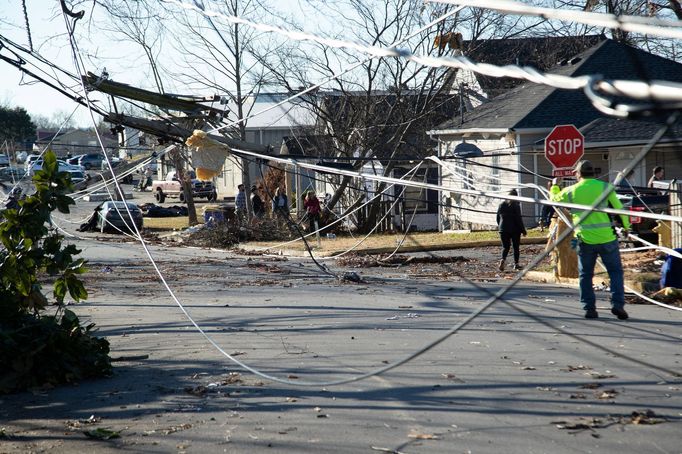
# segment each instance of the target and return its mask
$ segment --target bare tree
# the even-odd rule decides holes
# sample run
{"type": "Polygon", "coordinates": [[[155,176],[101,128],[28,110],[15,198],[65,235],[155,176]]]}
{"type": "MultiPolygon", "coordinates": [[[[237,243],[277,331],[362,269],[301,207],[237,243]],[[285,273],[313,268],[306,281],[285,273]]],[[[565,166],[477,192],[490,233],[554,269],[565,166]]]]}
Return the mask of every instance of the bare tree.
{"type": "MultiPolygon", "coordinates": [[[[347,49],[339,49],[317,44],[296,44],[279,53],[268,55],[265,63],[279,85],[292,92],[337,74],[346,66],[358,64],[356,69],[331,80],[326,88],[302,98],[318,119],[317,134],[331,136],[331,149],[326,151],[329,157],[340,157],[357,169],[377,160],[383,164],[380,171],[386,176],[395,169],[396,159],[410,157],[417,160],[433,153],[436,144],[429,140],[426,131],[451,117],[460,104],[460,87],[453,86],[457,71],[416,65],[403,59],[389,58],[367,58],[347,49]]],[[[448,11],[446,6],[424,4],[420,1],[386,0],[371,2],[356,0],[325,2],[309,0],[308,5],[316,10],[321,17],[341,18],[346,26],[341,30],[323,23],[318,33],[329,35],[328,30],[338,30],[334,38],[351,39],[375,46],[390,46],[396,44],[421,54],[442,56],[447,53],[461,52],[461,33],[473,25],[475,34],[494,33],[511,33],[518,22],[506,19],[498,14],[475,11],[461,12],[431,28],[417,32],[428,22],[448,11]],[[441,37],[458,35],[460,39],[447,46],[433,45],[441,37]]],[[[349,190],[352,177],[330,178],[336,187],[329,204],[331,208],[350,195],[351,199],[342,204],[351,210],[364,200],[363,194],[349,190]]],[[[379,199],[372,206],[364,228],[373,225],[379,208],[379,199]]],[[[380,183],[375,191],[384,191],[385,185],[380,183]]]]}
{"type": "MultiPolygon", "coordinates": [[[[230,112],[224,119],[207,119],[208,123],[217,126],[223,125],[219,132],[225,135],[246,141],[248,117],[254,104],[253,100],[259,93],[265,80],[264,67],[261,63],[263,55],[276,51],[274,41],[269,37],[248,27],[226,21],[218,17],[205,17],[195,12],[180,10],[176,14],[181,32],[177,34],[173,44],[177,51],[178,59],[178,69],[174,74],[175,79],[190,87],[203,90],[210,89],[225,96],[230,112]],[[223,126],[238,121],[229,128],[223,126]]],[[[258,22],[265,20],[265,13],[269,10],[263,2],[255,0],[221,0],[211,3],[212,10],[217,11],[229,16],[236,16],[258,22]]],[[[251,185],[248,158],[240,159],[242,178],[248,200],[251,185]]],[[[248,216],[251,217],[251,206],[247,203],[248,216]]]]}

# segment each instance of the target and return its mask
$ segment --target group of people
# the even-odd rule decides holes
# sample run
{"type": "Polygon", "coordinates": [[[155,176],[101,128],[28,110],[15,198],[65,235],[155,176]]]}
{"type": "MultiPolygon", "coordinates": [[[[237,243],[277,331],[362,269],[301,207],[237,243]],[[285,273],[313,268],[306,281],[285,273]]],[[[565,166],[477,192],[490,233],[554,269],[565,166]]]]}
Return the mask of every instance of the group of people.
{"type": "MultiPolygon", "coordinates": [[[[316,195],[313,191],[308,191],[303,199],[303,207],[305,208],[306,218],[308,225],[308,231],[311,232],[319,228],[321,208],[320,202],[316,195]]],[[[271,211],[275,218],[283,222],[287,222],[290,218],[290,207],[288,198],[284,191],[277,187],[271,201],[271,211]]],[[[266,213],[265,204],[259,193],[259,189],[256,185],[252,185],[250,191],[250,204],[254,218],[259,219],[264,218],[266,213]]],[[[246,219],[247,215],[247,199],[244,184],[238,184],[238,192],[235,201],[236,212],[239,219],[246,219]]]]}
{"type": "MultiPolygon", "coordinates": [[[[624,279],[617,234],[608,214],[596,211],[571,210],[571,220],[575,227],[574,231],[576,238],[575,247],[578,259],[578,265],[580,300],[586,319],[595,319],[599,317],[596,307],[596,298],[592,282],[597,258],[600,257],[609,274],[611,298],[611,312],[620,320],[628,319],[629,315],[624,308],[624,279]]],[[[618,198],[613,185],[596,178],[594,167],[590,161],[584,160],[577,165],[575,175],[578,182],[563,189],[559,187],[557,178],[553,180],[550,187],[550,197],[552,201],[590,206],[596,203],[621,210],[623,206],[618,198]]],[[[510,248],[513,248],[514,270],[520,269],[519,260],[519,251],[520,237],[527,234],[523,221],[519,202],[511,199],[500,203],[497,212],[497,221],[502,247],[502,257],[499,263],[499,269],[503,272],[510,248]]],[[[620,215],[621,233],[626,238],[630,227],[629,216],[620,215]]],[[[648,185],[652,188],[652,182],[663,178],[663,168],[657,167],[648,185]]],[[[509,196],[518,196],[517,190],[511,190],[509,196]]]]}

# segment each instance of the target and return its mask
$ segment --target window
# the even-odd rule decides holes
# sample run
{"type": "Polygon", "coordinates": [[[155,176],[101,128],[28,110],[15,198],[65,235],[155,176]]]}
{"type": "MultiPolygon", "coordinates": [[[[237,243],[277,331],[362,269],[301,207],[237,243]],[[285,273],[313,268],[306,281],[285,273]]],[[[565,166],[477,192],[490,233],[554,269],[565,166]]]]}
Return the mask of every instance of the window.
{"type": "MultiPolygon", "coordinates": [[[[406,186],[396,185],[394,188],[394,196],[398,197],[402,196],[406,213],[410,214],[416,209],[416,214],[432,214],[438,212],[438,191],[412,186],[406,186]],[[403,187],[405,190],[403,194],[403,187]]],[[[416,182],[423,182],[431,184],[438,184],[438,168],[420,168],[414,175],[407,178],[406,179],[416,182]]],[[[399,179],[410,170],[401,168],[394,170],[394,176],[399,179]]]]}

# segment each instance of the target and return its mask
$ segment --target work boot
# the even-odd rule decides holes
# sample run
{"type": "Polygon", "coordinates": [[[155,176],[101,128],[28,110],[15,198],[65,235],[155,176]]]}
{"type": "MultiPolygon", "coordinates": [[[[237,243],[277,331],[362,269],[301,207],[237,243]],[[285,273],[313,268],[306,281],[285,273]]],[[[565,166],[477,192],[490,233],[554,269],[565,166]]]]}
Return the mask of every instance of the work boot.
{"type": "Polygon", "coordinates": [[[588,319],[597,319],[598,317],[598,312],[595,310],[597,309],[590,309],[585,312],[585,318],[588,319]]]}
{"type": "Polygon", "coordinates": [[[522,267],[520,266],[518,262],[516,264],[515,262],[513,269],[516,271],[518,271],[522,269],[522,267]]]}
{"type": "Polygon", "coordinates": [[[499,263],[499,267],[497,268],[501,271],[504,271],[505,267],[505,263],[506,259],[501,259],[499,263]]]}
{"type": "Polygon", "coordinates": [[[616,308],[612,308],[611,311],[612,314],[616,315],[619,320],[627,320],[629,317],[628,313],[622,308],[618,309],[616,308]]]}

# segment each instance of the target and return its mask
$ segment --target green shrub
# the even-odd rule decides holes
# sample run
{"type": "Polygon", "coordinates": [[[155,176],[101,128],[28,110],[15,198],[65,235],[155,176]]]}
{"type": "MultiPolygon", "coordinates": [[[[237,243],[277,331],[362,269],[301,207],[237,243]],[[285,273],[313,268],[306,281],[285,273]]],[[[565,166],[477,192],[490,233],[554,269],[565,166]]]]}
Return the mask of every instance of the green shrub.
{"type": "Polygon", "coordinates": [[[87,299],[87,292],[79,276],[86,271],[85,260],[73,258],[81,252],[73,245],[62,246],[63,237],[51,226],[50,217],[54,209],[66,214],[74,201],[67,194],[71,187],[69,173],[59,172],[55,154],[49,152],[44,155],[42,170],[36,172],[34,177],[35,193],[18,202],[18,207],[0,212],[0,347],[0,394],[42,385],[69,382],[83,378],[111,374],[108,341],[91,336],[92,324],[82,328],[77,316],[65,307],[64,300],[68,293],[76,302],[87,299]],[[52,284],[52,294],[49,299],[43,292],[41,281],[46,280],[52,284]],[[48,313],[48,308],[54,308],[54,313],[48,313]]]}

